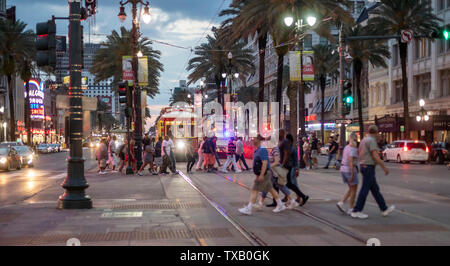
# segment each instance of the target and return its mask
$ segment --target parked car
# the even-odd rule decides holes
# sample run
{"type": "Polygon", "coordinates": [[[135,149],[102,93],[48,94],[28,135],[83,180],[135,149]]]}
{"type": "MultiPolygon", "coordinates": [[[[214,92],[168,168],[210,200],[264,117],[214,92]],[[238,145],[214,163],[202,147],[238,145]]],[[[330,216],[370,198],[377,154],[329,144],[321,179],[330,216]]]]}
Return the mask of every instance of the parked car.
{"type": "Polygon", "coordinates": [[[446,160],[447,161],[450,161],[450,144],[445,142],[439,142],[431,144],[430,155],[430,161],[436,162],[438,164],[444,164],[446,160]]]}
{"type": "Polygon", "coordinates": [[[48,144],[50,148],[51,146],[51,152],[56,153],[56,152],[60,152],[60,148],[57,144],[51,143],[53,144],[48,144]]]}
{"type": "Polygon", "coordinates": [[[37,152],[39,153],[43,153],[45,154],[50,153],[52,152],[52,148],[47,144],[39,144],[37,147],[37,152]]]}
{"type": "Polygon", "coordinates": [[[0,142],[0,146],[1,148],[5,147],[18,146],[23,146],[23,143],[21,142],[2,142],[1,144],[0,142]]]}
{"type": "Polygon", "coordinates": [[[21,170],[22,166],[21,161],[20,162],[20,157],[17,152],[13,147],[0,147],[0,169],[2,170],[9,171],[13,169],[21,170]]]}
{"type": "Polygon", "coordinates": [[[418,162],[424,164],[428,161],[429,155],[429,149],[424,141],[400,140],[401,141],[396,141],[391,144],[387,146],[383,153],[383,157],[382,157],[384,161],[395,161],[398,163],[408,163],[413,161],[418,162]]]}
{"type": "Polygon", "coordinates": [[[328,155],[328,153],[330,145],[331,144],[327,143],[325,145],[320,148],[320,155],[328,155]]]}
{"type": "Polygon", "coordinates": [[[22,167],[28,166],[29,167],[34,167],[33,161],[34,157],[34,153],[31,149],[30,147],[23,145],[25,146],[15,146],[14,148],[20,156],[22,167]]]}

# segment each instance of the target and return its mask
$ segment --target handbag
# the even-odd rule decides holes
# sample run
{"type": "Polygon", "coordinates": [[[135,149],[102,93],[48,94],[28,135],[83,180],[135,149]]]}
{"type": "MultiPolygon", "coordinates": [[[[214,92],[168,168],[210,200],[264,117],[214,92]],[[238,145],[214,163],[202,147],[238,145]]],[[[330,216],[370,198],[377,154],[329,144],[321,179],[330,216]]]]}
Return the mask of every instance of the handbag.
{"type": "Polygon", "coordinates": [[[289,170],[285,168],[280,165],[276,165],[278,166],[272,167],[272,171],[274,174],[274,176],[278,178],[278,179],[277,183],[282,186],[286,185],[287,183],[287,176],[289,172],[289,170]]]}

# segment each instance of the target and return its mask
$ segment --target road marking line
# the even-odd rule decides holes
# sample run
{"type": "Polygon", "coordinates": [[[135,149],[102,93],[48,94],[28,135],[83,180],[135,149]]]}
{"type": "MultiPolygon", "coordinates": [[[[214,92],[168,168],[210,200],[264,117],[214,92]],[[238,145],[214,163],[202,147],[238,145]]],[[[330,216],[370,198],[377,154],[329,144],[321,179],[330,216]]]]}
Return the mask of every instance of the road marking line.
{"type": "Polygon", "coordinates": [[[55,176],[51,176],[47,179],[52,179],[50,180],[56,179],[54,180],[59,179],[61,179],[66,177],[67,175],[67,173],[63,173],[55,176]]]}

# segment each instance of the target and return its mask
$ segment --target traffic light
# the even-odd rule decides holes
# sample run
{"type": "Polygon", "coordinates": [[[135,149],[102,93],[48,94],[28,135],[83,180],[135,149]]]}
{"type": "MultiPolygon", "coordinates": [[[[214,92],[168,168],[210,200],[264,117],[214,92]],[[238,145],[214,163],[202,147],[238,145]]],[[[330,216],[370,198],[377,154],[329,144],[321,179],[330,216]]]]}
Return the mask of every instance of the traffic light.
{"type": "Polygon", "coordinates": [[[132,113],[131,104],[131,91],[127,83],[123,82],[124,83],[119,83],[119,102],[122,108],[123,106],[124,108],[126,118],[127,117],[131,117],[132,113]]]}
{"type": "Polygon", "coordinates": [[[127,95],[127,89],[128,87],[126,83],[119,83],[119,102],[121,105],[122,106],[128,102],[127,95]]]}
{"type": "Polygon", "coordinates": [[[343,93],[343,100],[345,109],[344,112],[345,114],[349,114],[351,109],[351,106],[354,101],[354,99],[352,93],[352,84],[350,81],[346,81],[344,84],[343,93]]]}
{"type": "Polygon", "coordinates": [[[450,30],[446,27],[442,27],[436,30],[437,31],[432,32],[430,37],[434,39],[450,40],[450,30]]]}
{"type": "Polygon", "coordinates": [[[55,20],[49,20],[46,22],[36,24],[36,33],[37,37],[36,41],[37,57],[37,67],[43,67],[47,66],[51,67],[56,68],[56,24],[55,20]]]}

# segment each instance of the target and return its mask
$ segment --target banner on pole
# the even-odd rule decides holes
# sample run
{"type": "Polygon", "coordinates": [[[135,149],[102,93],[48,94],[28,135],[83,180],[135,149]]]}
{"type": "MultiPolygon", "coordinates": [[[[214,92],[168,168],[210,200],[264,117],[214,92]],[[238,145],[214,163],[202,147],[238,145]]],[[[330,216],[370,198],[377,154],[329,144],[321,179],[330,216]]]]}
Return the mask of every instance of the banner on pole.
{"type": "Polygon", "coordinates": [[[134,76],[132,64],[132,56],[123,56],[123,62],[122,60],[123,66],[123,78],[122,76],[123,81],[128,81],[130,85],[130,80],[131,82],[131,84],[134,80],[134,76]]]}
{"type": "Polygon", "coordinates": [[[300,58],[300,51],[291,51],[289,53],[290,75],[290,81],[314,81],[314,70],[313,61],[314,52],[312,51],[303,51],[303,70],[302,72],[300,67],[301,63],[300,58]],[[302,73],[303,71],[303,80],[302,77],[302,73]]]}
{"type": "Polygon", "coordinates": [[[145,56],[138,59],[138,82],[139,86],[148,86],[148,58],[145,56]]]}

